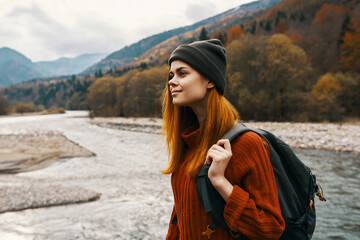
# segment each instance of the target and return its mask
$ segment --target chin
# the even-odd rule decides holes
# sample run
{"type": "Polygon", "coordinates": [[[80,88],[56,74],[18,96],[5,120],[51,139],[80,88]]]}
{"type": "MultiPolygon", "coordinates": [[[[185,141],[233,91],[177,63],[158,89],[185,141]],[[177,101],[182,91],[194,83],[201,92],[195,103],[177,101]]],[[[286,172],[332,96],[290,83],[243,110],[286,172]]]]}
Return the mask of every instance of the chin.
{"type": "Polygon", "coordinates": [[[186,106],[186,103],[185,102],[174,99],[173,99],[172,103],[174,104],[172,105],[179,106],[186,106]]]}
{"type": "Polygon", "coordinates": [[[185,106],[183,104],[176,102],[178,101],[173,101],[173,105],[178,106],[185,106]]]}

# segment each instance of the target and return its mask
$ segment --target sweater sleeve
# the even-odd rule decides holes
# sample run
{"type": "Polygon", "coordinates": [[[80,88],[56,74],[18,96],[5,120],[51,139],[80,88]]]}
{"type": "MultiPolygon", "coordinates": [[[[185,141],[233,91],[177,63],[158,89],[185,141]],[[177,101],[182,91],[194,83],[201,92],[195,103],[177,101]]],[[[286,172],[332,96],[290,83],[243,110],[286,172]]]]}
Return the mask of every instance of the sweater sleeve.
{"type": "Polygon", "coordinates": [[[225,220],[229,226],[233,231],[241,233],[250,239],[278,239],[281,235],[285,227],[284,221],[282,217],[279,203],[274,175],[270,160],[261,138],[256,134],[252,132],[247,132],[239,137],[232,143],[233,159],[233,165],[236,169],[235,174],[239,176],[237,184],[235,184],[232,192],[225,206],[224,213],[225,220]]]}
{"type": "Polygon", "coordinates": [[[179,230],[176,217],[177,218],[175,210],[175,205],[174,205],[170,220],[168,232],[166,238],[166,240],[178,240],[179,238],[179,230]],[[175,216],[175,220],[174,218],[175,216]]]}

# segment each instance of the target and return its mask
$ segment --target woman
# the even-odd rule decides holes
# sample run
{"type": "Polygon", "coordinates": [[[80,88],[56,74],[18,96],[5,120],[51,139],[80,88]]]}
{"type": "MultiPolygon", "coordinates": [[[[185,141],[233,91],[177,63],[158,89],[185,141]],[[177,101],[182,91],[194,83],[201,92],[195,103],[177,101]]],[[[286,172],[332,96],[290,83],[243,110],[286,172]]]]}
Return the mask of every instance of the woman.
{"type": "MultiPolygon", "coordinates": [[[[167,239],[176,239],[193,240],[206,239],[202,234],[211,221],[211,216],[207,215],[196,193],[195,178],[204,163],[210,165],[208,176],[213,185],[226,202],[224,213],[224,217],[231,230],[240,233],[248,239],[276,239],[280,237],[284,228],[284,220],[282,219],[272,167],[262,139],[254,133],[248,132],[234,139],[231,143],[227,140],[219,140],[239,119],[238,113],[230,103],[223,97],[225,86],[226,62],[225,49],[219,40],[212,39],[181,45],[174,50],[169,59],[170,67],[167,86],[165,90],[163,102],[163,129],[169,153],[169,165],[162,172],[166,174],[172,174],[171,181],[174,197],[174,205],[171,220],[176,216],[177,221],[170,221],[167,239]]],[[[215,232],[211,234],[211,239],[233,239],[230,232],[218,227],[215,232]]]]}

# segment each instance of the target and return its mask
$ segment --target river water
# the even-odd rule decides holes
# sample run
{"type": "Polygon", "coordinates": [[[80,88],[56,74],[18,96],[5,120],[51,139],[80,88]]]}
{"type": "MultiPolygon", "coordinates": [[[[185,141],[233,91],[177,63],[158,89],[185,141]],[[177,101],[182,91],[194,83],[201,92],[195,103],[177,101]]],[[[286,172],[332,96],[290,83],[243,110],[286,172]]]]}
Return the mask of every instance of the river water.
{"type": "MultiPolygon", "coordinates": [[[[0,186],[16,186],[26,183],[37,185],[47,183],[68,186],[78,186],[91,190],[102,193],[101,199],[93,202],[55,207],[34,209],[0,214],[0,240],[20,240],[27,239],[38,240],[49,239],[53,240],[92,239],[164,239],[166,234],[173,203],[169,176],[164,176],[159,171],[167,164],[167,157],[160,136],[156,134],[134,132],[103,128],[90,124],[85,112],[74,111],[59,115],[32,116],[20,117],[0,117],[0,134],[30,132],[34,130],[49,130],[62,132],[64,135],[95,153],[96,157],[64,159],[45,169],[25,173],[0,175],[0,186]]],[[[355,240],[360,238],[360,156],[348,153],[337,153],[326,151],[296,149],[297,155],[312,169],[323,188],[328,201],[324,203],[319,201],[315,201],[317,212],[317,224],[313,239],[321,240],[326,239],[355,240]]]]}

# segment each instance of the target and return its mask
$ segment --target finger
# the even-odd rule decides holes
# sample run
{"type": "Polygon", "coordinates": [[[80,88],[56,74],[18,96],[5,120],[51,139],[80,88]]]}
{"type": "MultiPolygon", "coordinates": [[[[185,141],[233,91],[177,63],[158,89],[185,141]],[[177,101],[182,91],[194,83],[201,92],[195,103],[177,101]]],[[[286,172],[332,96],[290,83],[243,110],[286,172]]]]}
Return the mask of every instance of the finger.
{"type": "MultiPolygon", "coordinates": [[[[218,152],[224,154],[228,155],[232,155],[231,146],[232,145],[226,145],[226,150],[224,145],[224,147],[217,145],[213,145],[210,149],[210,150],[218,152]]],[[[221,143],[228,144],[225,142],[219,142],[221,143]]]]}
{"type": "Polygon", "coordinates": [[[210,165],[212,161],[212,159],[209,155],[208,153],[207,156],[206,156],[204,164],[206,165],[210,165]]]}
{"type": "Polygon", "coordinates": [[[210,150],[219,151],[217,152],[222,152],[226,151],[224,148],[218,145],[213,145],[210,149],[210,150]]]}
{"type": "Polygon", "coordinates": [[[209,158],[211,162],[216,161],[218,161],[224,159],[228,156],[228,153],[224,152],[214,151],[209,151],[208,154],[209,158]]]}
{"type": "Polygon", "coordinates": [[[231,145],[229,140],[227,139],[220,139],[217,143],[217,145],[221,146],[221,144],[224,148],[225,149],[229,151],[230,153],[231,151],[231,145]]]}

